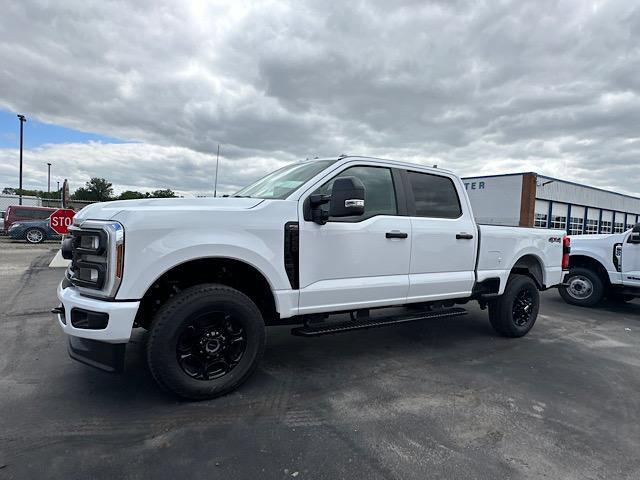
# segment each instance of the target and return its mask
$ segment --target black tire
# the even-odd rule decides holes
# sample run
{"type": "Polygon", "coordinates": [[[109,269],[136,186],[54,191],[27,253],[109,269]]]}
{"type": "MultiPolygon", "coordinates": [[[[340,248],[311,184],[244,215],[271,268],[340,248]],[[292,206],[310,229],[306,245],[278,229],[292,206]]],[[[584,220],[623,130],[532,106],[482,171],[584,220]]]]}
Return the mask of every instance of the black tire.
{"type": "Polygon", "coordinates": [[[511,275],[508,281],[503,295],[489,303],[489,319],[492,326],[499,334],[508,337],[521,337],[527,334],[536,322],[539,308],[539,294],[537,286],[533,279],[525,275],[511,275]]]}
{"type": "Polygon", "coordinates": [[[238,290],[220,284],[203,284],[186,289],[170,299],[158,312],[151,327],[147,347],[147,361],[153,377],[162,388],[186,399],[193,400],[211,399],[229,393],[240,385],[254,372],[265,349],[265,325],[260,311],[251,299],[238,290]],[[230,366],[228,371],[218,376],[220,368],[224,369],[230,366]],[[242,354],[237,351],[237,345],[243,347],[242,354]]]}
{"type": "Polygon", "coordinates": [[[564,285],[559,286],[559,294],[567,303],[578,306],[587,307],[593,307],[601,301],[605,292],[604,284],[601,277],[593,270],[581,267],[577,267],[571,269],[564,279],[564,285]]]}
{"type": "Polygon", "coordinates": [[[24,237],[27,242],[31,244],[38,244],[44,242],[46,239],[46,233],[42,229],[36,228],[30,228],[25,231],[24,237]]]}

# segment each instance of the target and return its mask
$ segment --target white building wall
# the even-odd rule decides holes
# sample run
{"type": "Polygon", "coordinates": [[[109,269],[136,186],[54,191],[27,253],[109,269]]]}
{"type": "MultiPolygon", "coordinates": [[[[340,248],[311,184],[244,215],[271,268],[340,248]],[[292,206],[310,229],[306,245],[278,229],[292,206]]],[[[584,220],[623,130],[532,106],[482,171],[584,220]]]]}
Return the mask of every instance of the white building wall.
{"type": "MultiPolygon", "coordinates": [[[[622,228],[627,229],[640,221],[640,198],[594,188],[536,174],[536,188],[533,226],[543,228],[551,227],[565,228],[574,235],[585,233],[604,233],[618,231],[622,228]],[[584,222],[585,208],[588,208],[587,222],[584,222]],[[549,214],[549,204],[553,211],[549,214]],[[628,219],[625,225],[625,213],[628,219]],[[602,211],[602,222],[599,220],[602,211]]],[[[477,221],[481,223],[515,226],[519,225],[521,202],[523,174],[514,174],[491,177],[475,177],[463,178],[477,221]]]]}
{"type": "Polygon", "coordinates": [[[553,179],[538,174],[536,194],[537,198],[567,203],[590,206],[615,211],[640,213],[640,198],[635,198],[611,192],[600,190],[553,179]]]}
{"type": "Polygon", "coordinates": [[[475,218],[478,223],[509,226],[519,226],[520,216],[522,181],[522,174],[492,177],[478,177],[462,178],[471,203],[475,218]]]}

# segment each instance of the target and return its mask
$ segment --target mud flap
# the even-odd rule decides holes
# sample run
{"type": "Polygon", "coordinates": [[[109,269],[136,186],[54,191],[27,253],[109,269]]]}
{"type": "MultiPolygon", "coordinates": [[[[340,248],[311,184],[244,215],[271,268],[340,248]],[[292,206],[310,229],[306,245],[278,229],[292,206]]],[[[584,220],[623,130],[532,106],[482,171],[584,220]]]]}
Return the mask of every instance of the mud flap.
{"type": "Polygon", "coordinates": [[[110,373],[120,373],[124,371],[124,364],[126,347],[127,343],[121,343],[113,344],[85,338],[69,336],[68,351],[71,358],[85,364],[110,373]]]}

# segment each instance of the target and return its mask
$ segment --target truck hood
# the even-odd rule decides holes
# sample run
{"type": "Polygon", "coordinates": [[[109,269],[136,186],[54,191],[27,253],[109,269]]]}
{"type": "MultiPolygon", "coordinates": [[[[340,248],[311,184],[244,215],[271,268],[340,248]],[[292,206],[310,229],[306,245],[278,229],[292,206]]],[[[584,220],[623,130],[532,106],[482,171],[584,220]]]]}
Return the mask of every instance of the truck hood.
{"type": "Polygon", "coordinates": [[[184,211],[239,211],[251,209],[265,200],[257,198],[246,198],[221,197],[217,198],[165,198],[130,200],[125,200],[97,203],[86,206],[75,215],[75,219],[81,221],[89,219],[98,220],[111,220],[117,215],[124,212],[150,212],[169,211],[174,213],[184,211]]]}

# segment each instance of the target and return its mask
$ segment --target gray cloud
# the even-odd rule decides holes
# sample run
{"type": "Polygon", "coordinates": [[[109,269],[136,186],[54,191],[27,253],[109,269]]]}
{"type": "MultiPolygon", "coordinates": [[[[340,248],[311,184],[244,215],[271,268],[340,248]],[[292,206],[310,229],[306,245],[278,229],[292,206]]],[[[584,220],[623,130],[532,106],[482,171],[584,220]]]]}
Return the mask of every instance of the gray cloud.
{"type": "MultiPolygon", "coordinates": [[[[345,153],[384,156],[438,165],[466,174],[529,170],[640,195],[640,132],[640,9],[635,2],[530,1],[496,2],[277,2],[131,2],[71,1],[46,3],[26,1],[6,4],[0,29],[0,106],[55,123],[139,142],[134,144],[46,146],[28,154],[39,159],[56,157],[76,183],[100,172],[120,185],[204,192],[210,184],[212,152],[222,142],[225,188],[234,189],[284,162],[306,157],[345,153]]],[[[14,177],[10,166],[0,168],[0,180],[9,185],[14,177]]],[[[33,181],[42,185],[41,172],[27,170],[33,181]]],[[[3,164],[13,156],[15,151],[0,151],[3,164]]]]}

